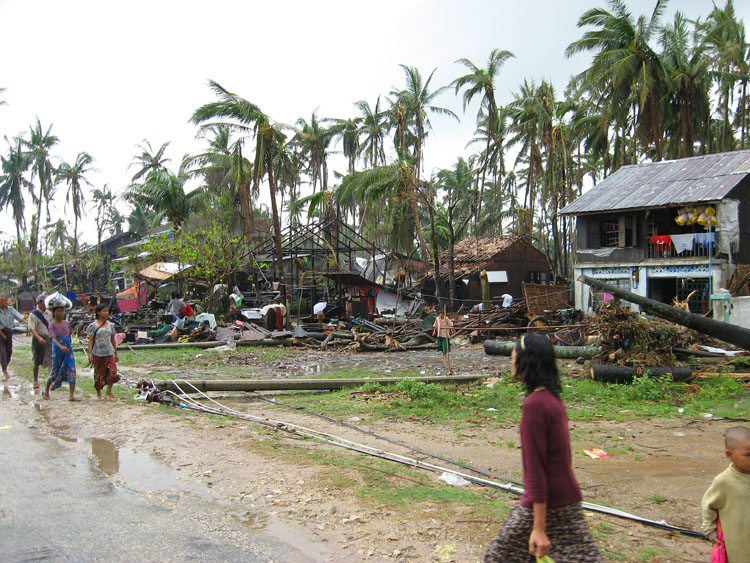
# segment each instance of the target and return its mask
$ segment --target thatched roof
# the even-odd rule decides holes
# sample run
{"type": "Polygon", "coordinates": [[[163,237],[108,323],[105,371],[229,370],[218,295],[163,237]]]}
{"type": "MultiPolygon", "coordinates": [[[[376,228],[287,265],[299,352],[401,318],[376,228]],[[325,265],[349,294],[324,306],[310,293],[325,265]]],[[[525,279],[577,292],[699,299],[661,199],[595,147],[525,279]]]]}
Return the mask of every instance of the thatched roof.
{"type": "MultiPolygon", "coordinates": [[[[523,238],[518,235],[504,235],[492,237],[469,237],[461,241],[454,246],[454,258],[455,272],[458,277],[468,275],[480,269],[492,258],[508,249],[523,238]]],[[[445,251],[440,255],[441,267],[441,275],[447,275],[449,251],[445,251]]],[[[427,272],[427,277],[431,277],[433,272],[427,272]]]]}

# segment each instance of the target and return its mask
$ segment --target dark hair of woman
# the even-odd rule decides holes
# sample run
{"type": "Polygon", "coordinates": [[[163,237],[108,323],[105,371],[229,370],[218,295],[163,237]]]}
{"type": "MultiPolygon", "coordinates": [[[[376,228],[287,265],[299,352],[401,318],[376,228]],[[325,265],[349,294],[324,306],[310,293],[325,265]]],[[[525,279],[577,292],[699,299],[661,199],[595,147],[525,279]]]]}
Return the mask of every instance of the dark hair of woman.
{"type": "Polygon", "coordinates": [[[95,318],[99,319],[99,314],[102,310],[107,309],[108,309],[108,305],[101,303],[100,303],[96,306],[95,311],[95,318]]]}
{"type": "Polygon", "coordinates": [[[548,338],[542,335],[531,333],[523,336],[517,343],[515,347],[516,359],[516,372],[526,388],[527,394],[542,386],[559,398],[561,390],[554,349],[548,338]]]}

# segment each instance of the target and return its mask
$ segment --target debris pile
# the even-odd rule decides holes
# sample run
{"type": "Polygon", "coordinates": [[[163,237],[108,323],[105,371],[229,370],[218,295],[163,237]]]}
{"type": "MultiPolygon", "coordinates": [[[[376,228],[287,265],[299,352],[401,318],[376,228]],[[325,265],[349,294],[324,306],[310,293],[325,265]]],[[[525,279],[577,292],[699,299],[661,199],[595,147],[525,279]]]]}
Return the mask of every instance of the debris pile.
{"type": "Polygon", "coordinates": [[[613,299],[600,306],[594,326],[599,334],[601,350],[594,358],[595,363],[602,364],[626,366],[675,366],[675,350],[685,350],[696,349],[698,345],[710,345],[719,347],[723,345],[711,337],[667,321],[653,317],[647,319],[631,311],[622,305],[619,299],[613,299]]]}

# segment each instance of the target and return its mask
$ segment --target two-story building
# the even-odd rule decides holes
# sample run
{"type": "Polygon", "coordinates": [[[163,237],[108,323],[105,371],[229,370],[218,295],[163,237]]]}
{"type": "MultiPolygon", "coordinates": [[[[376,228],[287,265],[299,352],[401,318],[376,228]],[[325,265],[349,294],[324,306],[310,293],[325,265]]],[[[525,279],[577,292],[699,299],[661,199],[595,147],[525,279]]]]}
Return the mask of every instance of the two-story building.
{"type": "MultiPolygon", "coordinates": [[[[577,233],[574,266],[576,280],[581,274],[600,279],[618,287],[661,302],[670,303],[676,298],[682,301],[689,297],[692,312],[704,312],[711,308],[711,294],[724,288],[738,264],[750,264],[750,149],[681,159],[624,166],[596,185],[562,210],[562,214],[577,217],[577,233]]],[[[586,284],[576,281],[575,306],[589,313],[604,296],[593,292],[586,284]]]]}

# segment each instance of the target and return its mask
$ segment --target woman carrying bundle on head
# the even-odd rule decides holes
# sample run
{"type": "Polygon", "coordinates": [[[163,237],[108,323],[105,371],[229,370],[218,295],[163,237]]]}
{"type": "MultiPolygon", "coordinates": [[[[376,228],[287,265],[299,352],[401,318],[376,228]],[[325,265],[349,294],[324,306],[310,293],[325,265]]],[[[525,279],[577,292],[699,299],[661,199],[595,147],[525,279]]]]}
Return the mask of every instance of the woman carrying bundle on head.
{"type": "Polygon", "coordinates": [[[71,336],[72,332],[70,324],[65,318],[65,306],[50,300],[50,308],[54,319],[49,324],[49,334],[52,345],[52,365],[43,396],[44,400],[50,398],[49,392],[60,387],[64,381],[69,384],[70,392],[69,400],[73,402],[81,401],[75,396],[76,374],[76,369],[71,336]]]}
{"type": "Polygon", "coordinates": [[[512,351],[511,368],[513,375],[521,381],[526,390],[520,426],[524,493],[518,505],[514,507],[485,554],[485,562],[524,563],[549,555],[556,563],[575,562],[599,563],[606,561],[594,542],[581,506],[582,496],[571,466],[571,449],[566,410],[559,396],[561,389],[553,346],[546,337],[538,334],[528,334],[521,338],[512,351]]]}
{"type": "Polygon", "coordinates": [[[107,385],[106,398],[115,398],[112,392],[112,386],[120,380],[116,363],[119,361],[116,346],[114,325],[109,320],[109,311],[107,305],[99,304],[95,310],[95,321],[88,326],[86,332],[89,337],[88,350],[89,361],[94,366],[94,385],[99,399],[101,399],[101,390],[107,385]]]}

